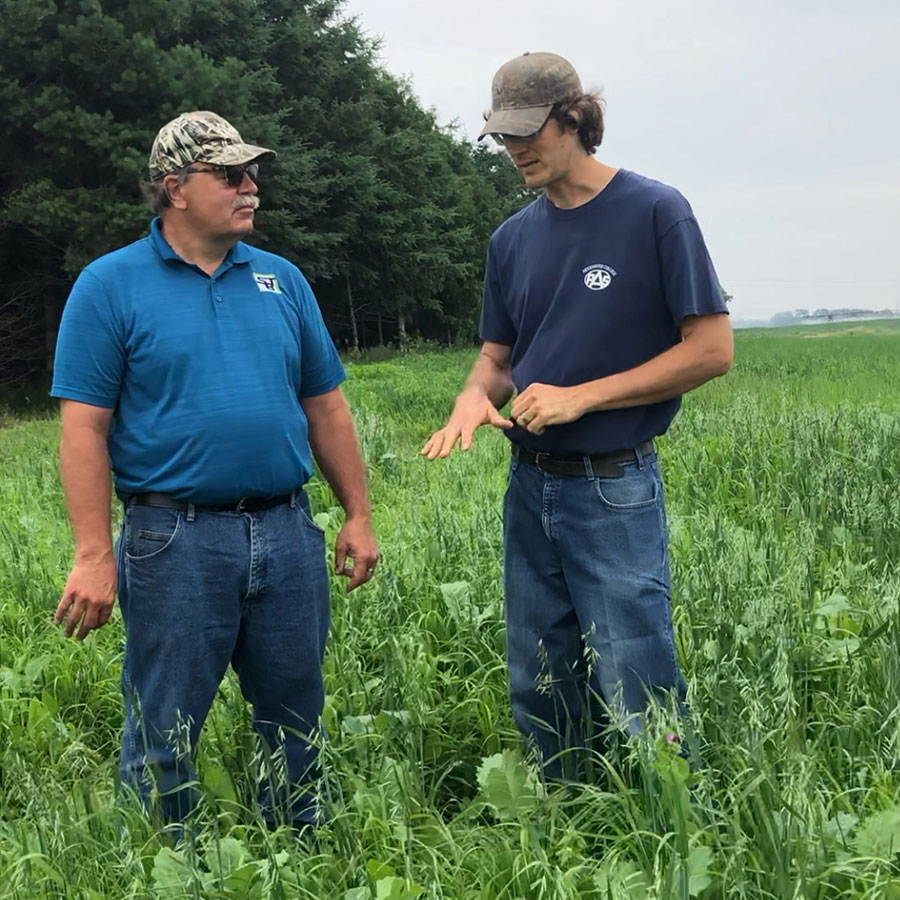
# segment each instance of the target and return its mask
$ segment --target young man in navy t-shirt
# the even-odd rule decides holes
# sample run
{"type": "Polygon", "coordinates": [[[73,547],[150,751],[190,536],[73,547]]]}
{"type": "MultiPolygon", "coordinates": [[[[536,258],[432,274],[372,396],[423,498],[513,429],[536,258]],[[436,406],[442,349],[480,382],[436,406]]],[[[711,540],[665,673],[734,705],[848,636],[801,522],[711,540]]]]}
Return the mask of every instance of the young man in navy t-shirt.
{"type": "Polygon", "coordinates": [[[492,112],[482,131],[501,141],[528,186],[545,193],[496,229],[488,250],[480,330],[483,348],[445,427],[435,433],[421,451],[430,459],[448,456],[458,441],[468,450],[475,429],[486,424],[504,428],[513,448],[504,519],[504,570],[511,700],[516,724],[542,756],[548,775],[567,775],[577,770],[571,748],[588,746],[597,717],[593,701],[600,697],[615,721],[635,733],[649,695],[685,695],[672,635],[664,493],[652,439],[665,432],[678,410],[681,395],[728,371],[734,348],[723,294],[689,203],[675,189],[626,170],[606,165],[592,157],[603,136],[603,111],[595,95],[585,93],[571,64],[555,54],[533,53],[513,59],[498,70],[493,82],[492,112]],[[516,391],[508,421],[497,412],[516,391]]]}

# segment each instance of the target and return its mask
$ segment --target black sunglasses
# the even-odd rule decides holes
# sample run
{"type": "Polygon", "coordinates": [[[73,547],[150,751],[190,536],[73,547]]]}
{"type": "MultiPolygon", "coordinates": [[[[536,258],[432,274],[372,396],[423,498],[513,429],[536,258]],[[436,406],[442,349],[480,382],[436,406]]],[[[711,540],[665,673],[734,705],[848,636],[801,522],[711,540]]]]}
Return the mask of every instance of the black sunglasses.
{"type": "Polygon", "coordinates": [[[507,142],[528,142],[533,140],[539,136],[545,128],[550,117],[549,115],[546,121],[535,131],[525,135],[516,135],[505,133],[491,133],[491,137],[498,146],[505,146],[507,142]]]}
{"type": "Polygon", "coordinates": [[[245,174],[254,182],[258,181],[259,163],[246,163],[248,164],[224,165],[209,164],[210,168],[201,169],[189,167],[185,170],[190,173],[197,173],[208,172],[224,179],[230,188],[239,188],[243,182],[245,174]]]}
{"type": "Polygon", "coordinates": [[[505,146],[507,142],[528,142],[536,138],[540,134],[544,127],[527,135],[516,135],[501,133],[492,133],[491,137],[498,146],[505,146]]]}

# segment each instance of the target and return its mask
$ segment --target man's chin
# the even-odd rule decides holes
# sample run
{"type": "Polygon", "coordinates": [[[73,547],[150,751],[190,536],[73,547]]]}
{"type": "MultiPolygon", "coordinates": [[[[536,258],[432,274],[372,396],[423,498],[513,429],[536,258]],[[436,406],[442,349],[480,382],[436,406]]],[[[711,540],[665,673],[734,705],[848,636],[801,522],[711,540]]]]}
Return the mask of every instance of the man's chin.
{"type": "Polygon", "coordinates": [[[522,178],[526,187],[533,188],[537,188],[544,187],[549,179],[551,174],[545,166],[538,164],[536,166],[523,168],[519,170],[522,178]]]}
{"type": "Polygon", "coordinates": [[[538,189],[546,187],[551,180],[549,176],[546,172],[540,174],[536,173],[533,174],[529,173],[527,174],[523,172],[523,182],[525,186],[530,189],[538,189]]]}
{"type": "Polygon", "coordinates": [[[235,216],[235,230],[239,233],[249,233],[254,230],[255,222],[255,217],[252,215],[244,215],[235,216]]]}

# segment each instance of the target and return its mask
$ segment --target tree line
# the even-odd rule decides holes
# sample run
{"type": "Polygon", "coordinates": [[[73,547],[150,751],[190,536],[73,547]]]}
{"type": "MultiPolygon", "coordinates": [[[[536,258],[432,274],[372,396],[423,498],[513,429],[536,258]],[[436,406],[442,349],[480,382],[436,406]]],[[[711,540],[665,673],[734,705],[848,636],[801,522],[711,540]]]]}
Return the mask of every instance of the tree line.
{"type": "Polygon", "coordinates": [[[377,62],[377,45],[342,8],[342,0],[152,0],[0,0],[0,321],[0,384],[33,379],[45,374],[61,309],[75,276],[88,261],[146,234],[150,217],[139,192],[151,143],[161,124],[189,109],[212,109],[231,121],[248,141],[277,149],[280,158],[262,168],[260,210],[253,242],[300,265],[314,287],[331,333],[340,346],[349,348],[412,339],[467,340],[475,336],[485,249],[492,229],[530,198],[506,157],[462,139],[418,102],[407,83],[390,75],[377,62]]]}

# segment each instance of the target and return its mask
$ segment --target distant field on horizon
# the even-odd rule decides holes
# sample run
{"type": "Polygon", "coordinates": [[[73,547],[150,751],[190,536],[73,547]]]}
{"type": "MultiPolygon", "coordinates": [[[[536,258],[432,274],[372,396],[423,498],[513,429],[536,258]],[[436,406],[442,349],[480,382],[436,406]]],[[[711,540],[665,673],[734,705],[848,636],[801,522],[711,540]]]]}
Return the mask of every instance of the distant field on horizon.
{"type": "Polygon", "coordinates": [[[773,332],[785,335],[801,335],[807,333],[817,333],[823,331],[860,334],[873,333],[895,333],[900,334],[900,317],[883,319],[848,318],[830,322],[824,322],[800,325],[762,326],[741,326],[738,318],[736,329],[740,334],[767,333],[773,332]]]}

